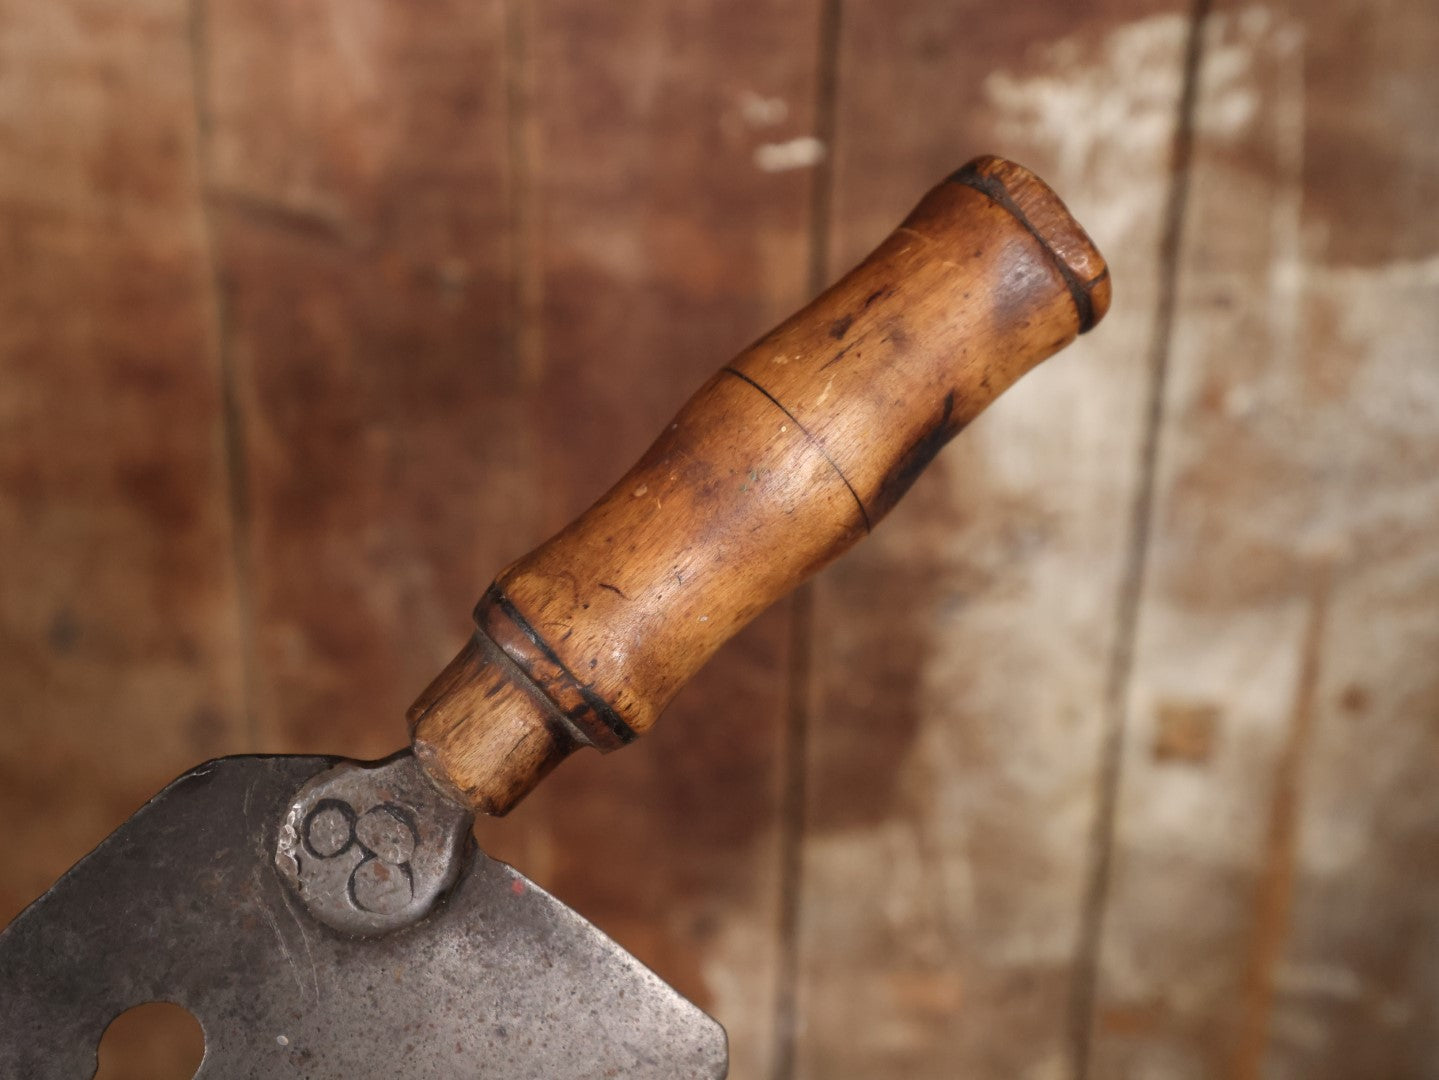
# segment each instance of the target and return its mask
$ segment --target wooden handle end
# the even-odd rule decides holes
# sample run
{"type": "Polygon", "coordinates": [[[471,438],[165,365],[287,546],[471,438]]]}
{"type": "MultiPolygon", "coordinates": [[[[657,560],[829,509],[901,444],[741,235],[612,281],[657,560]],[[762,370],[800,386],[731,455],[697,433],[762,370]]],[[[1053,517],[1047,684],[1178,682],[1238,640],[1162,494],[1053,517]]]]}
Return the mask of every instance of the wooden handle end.
{"type": "Polygon", "coordinates": [[[950,182],[974,188],[1008,210],[1049,251],[1075,303],[1080,335],[1091,329],[1107,314],[1111,300],[1111,284],[1107,264],[1093,242],[1054,191],[1034,173],[1020,165],[1002,158],[986,155],[974,159],[950,176],[950,182]]]}

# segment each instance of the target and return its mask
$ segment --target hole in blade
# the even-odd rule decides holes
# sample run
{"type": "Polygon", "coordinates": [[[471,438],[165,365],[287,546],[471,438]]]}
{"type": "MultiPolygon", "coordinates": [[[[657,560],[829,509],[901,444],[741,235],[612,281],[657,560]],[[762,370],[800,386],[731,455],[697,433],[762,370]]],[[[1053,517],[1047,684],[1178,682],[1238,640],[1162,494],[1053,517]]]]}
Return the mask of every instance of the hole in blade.
{"type": "Polygon", "coordinates": [[[98,1047],[98,1068],[94,1080],[191,1080],[200,1065],[204,1051],[204,1036],[197,1018],[181,1006],[166,1002],[150,1002],[135,1006],[118,1015],[106,1029],[98,1047]]]}

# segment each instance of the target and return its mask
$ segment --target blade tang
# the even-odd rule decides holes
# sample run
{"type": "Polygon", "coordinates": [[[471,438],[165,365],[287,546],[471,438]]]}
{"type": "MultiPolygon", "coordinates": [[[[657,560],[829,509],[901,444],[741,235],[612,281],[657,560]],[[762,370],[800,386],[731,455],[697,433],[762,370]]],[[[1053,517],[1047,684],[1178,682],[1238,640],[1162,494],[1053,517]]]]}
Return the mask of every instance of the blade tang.
{"type": "Polygon", "coordinates": [[[396,930],[422,919],[456,882],[471,842],[472,812],[435,785],[408,750],[376,763],[341,761],[308,780],[294,795],[277,830],[275,862],[281,876],[313,916],[334,929],[358,936],[375,936],[396,930]]]}

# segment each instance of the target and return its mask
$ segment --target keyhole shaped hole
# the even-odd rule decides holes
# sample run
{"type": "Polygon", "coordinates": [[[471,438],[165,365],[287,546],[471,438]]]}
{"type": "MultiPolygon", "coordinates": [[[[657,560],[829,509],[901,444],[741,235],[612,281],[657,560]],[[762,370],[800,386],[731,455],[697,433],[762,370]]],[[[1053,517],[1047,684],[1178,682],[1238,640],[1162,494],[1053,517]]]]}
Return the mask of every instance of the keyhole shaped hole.
{"type": "Polygon", "coordinates": [[[98,1068],[94,1080],[191,1080],[198,1069],[204,1053],[204,1037],[199,1023],[193,1015],[181,1006],[166,1002],[150,1002],[135,1006],[119,1014],[106,1028],[98,1049],[98,1068]]]}

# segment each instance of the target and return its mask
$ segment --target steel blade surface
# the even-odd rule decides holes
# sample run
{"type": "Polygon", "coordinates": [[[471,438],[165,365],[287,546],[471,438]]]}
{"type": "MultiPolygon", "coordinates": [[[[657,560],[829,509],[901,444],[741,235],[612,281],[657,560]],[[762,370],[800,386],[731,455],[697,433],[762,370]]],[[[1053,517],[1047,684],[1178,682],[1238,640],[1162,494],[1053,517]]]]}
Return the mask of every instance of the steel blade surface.
{"type": "Polygon", "coordinates": [[[413,925],[378,938],[350,938],[315,921],[280,879],[273,863],[277,829],[290,798],[306,780],[340,760],[326,757],[241,757],[216,760],[187,773],[158,795],[0,933],[0,1076],[69,1080],[93,1075],[99,1038],[112,1018],[136,1003],[174,1001],[198,1017],[207,1045],[197,1077],[212,1080],[282,1077],[331,1078],[573,1078],[610,1075],[634,1078],[724,1077],[727,1057],[723,1029],[589,923],[504,863],[472,852],[453,891],[430,915],[413,925]]]}

